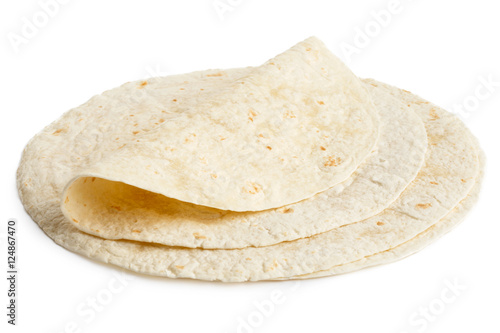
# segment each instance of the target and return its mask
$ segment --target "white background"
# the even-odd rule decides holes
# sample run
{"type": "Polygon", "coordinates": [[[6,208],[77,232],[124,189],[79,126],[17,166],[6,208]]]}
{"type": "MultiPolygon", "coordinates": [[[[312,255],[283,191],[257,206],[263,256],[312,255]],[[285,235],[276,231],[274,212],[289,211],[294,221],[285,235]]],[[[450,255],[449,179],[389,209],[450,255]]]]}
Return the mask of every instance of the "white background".
{"type": "Polygon", "coordinates": [[[254,326],[240,331],[247,332],[499,332],[500,294],[499,190],[500,160],[498,156],[500,89],[499,1],[403,0],[382,27],[372,14],[393,8],[389,0],[341,1],[307,1],[221,0],[232,7],[220,16],[211,0],[189,1],[119,1],[73,0],[59,6],[54,15],[44,23],[41,4],[36,0],[2,1],[0,9],[1,35],[1,174],[2,268],[5,272],[6,252],[5,235],[7,218],[17,217],[19,241],[18,327],[6,325],[7,282],[1,277],[1,332],[72,332],[72,325],[82,332],[236,332],[241,321],[253,320],[254,326]],[[204,69],[257,65],[311,35],[317,35],[361,77],[371,77],[409,90],[450,110],[466,105],[468,110],[464,121],[479,138],[488,158],[487,172],[480,201],[462,225],[436,243],[417,254],[397,263],[335,277],[304,281],[297,285],[293,282],[229,284],[155,278],[126,273],[112,267],[93,262],[59,247],[41,231],[25,212],[17,196],[15,173],[23,147],[32,136],[67,110],[81,104],[94,95],[125,82],[155,75],[166,75],[204,69]],[[108,301],[110,283],[115,285],[116,274],[131,280],[92,316],[87,303],[93,296],[108,301]],[[269,316],[259,314],[256,303],[269,302],[273,291],[284,294],[269,316]],[[23,26],[32,21],[34,15],[40,28],[16,47],[10,41],[14,35],[23,38],[23,26]],[[464,287],[453,300],[440,309],[442,292],[447,293],[447,283],[456,283],[464,287]],[[481,80],[489,78],[497,83],[487,97],[475,98],[476,90],[487,91],[481,80]],[[417,311],[430,306],[440,313],[423,322],[417,311]],[[358,31],[368,29],[371,37],[363,41],[358,31]],[[355,54],[344,53],[347,43],[357,49],[355,54]],[[409,321],[420,317],[418,326],[409,321]]]}

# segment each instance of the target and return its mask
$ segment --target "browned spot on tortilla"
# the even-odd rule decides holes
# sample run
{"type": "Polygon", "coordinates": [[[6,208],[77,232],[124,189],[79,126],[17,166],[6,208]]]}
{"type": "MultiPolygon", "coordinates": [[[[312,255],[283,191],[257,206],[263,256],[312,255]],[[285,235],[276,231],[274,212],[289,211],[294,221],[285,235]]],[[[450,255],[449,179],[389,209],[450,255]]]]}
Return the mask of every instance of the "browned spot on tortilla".
{"type": "Polygon", "coordinates": [[[280,209],[280,212],[284,214],[286,214],[293,213],[294,211],[294,209],[292,208],[286,208],[284,207],[280,209]]]}
{"type": "Polygon", "coordinates": [[[418,204],[417,203],[416,208],[423,209],[427,209],[433,206],[432,205],[431,203],[420,203],[422,204],[418,204]]]}
{"type": "Polygon", "coordinates": [[[246,186],[243,189],[247,192],[251,194],[255,194],[262,191],[262,189],[260,185],[256,183],[252,182],[247,182],[246,186]]]}
{"type": "Polygon", "coordinates": [[[253,117],[255,117],[257,115],[254,111],[250,109],[249,112],[249,120],[253,122],[253,117]]]}
{"type": "Polygon", "coordinates": [[[384,222],[380,221],[378,221],[377,224],[379,226],[381,226],[385,224],[384,222]]]}
{"type": "Polygon", "coordinates": [[[462,179],[461,178],[461,182],[466,183],[467,181],[468,180],[462,179]]]}
{"type": "Polygon", "coordinates": [[[133,230],[132,231],[132,232],[136,233],[140,233],[143,231],[135,229],[133,230]]]}
{"type": "Polygon", "coordinates": [[[83,204],[84,207],[87,207],[87,204],[83,204]]]}
{"type": "Polygon", "coordinates": [[[269,150],[272,150],[272,147],[268,146],[265,147],[269,150]]]}
{"type": "Polygon", "coordinates": [[[136,131],[132,132],[133,134],[134,135],[138,134],[140,131],[136,131]]]}
{"type": "Polygon", "coordinates": [[[177,99],[173,99],[173,102],[177,102],[177,99]]]}
{"type": "Polygon", "coordinates": [[[98,108],[102,108],[102,105],[99,105],[98,108]]]}
{"type": "Polygon", "coordinates": [[[176,148],[168,146],[164,148],[166,149],[164,150],[171,151],[175,151],[176,149],[176,148]]]}
{"type": "Polygon", "coordinates": [[[147,81],[144,81],[140,84],[139,89],[141,89],[147,85],[148,84],[147,81]]]}
{"type": "Polygon", "coordinates": [[[246,260],[251,261],[253,259],[249,258],[246,258],[246,260]]]}
{"type": "Polygon", "coordinates": [[[320,105],[324,105],[325,103],[322,101],[318,101],[316,102],[320,105]]]}
{"type": "Polygon", "coordinates": [[[308,47],[307,46],[306,51],[311,51],[311,49],[312,48],[308,47]]]}
{"type": "Polygon", "coordinates": [[[124,148],[122,147],[126,146],[126,144],[124,144],[119,147],[117,148],[119,149],[124,148]]]}
{"type": "Polygon", "coordinates": [[[201,88],[200,87],[200,91],[203,91],[205,89],[201,88]]]}
{"type": "Polygon", "coordinates": [[[324,163],[324,166],[339,166],[342,161],[340,157],[330,156],[328,157],[327,157],[324,163]]]}
{"type": "Polygon", "coordinates": [[[91,180],[93,183],[96,179],[96,177],[92,177],[91,180]]]}
{"type": "Polygon", "coordinates": [[[211,177],[214,179],[218,178],[217,177],[217,175],[215,174],[211,174],[211,177]]]}
{"type": "Polygon", "coordinates": [[[326,148],[322,146],[320,146],[320,149],[324,151],[326,150],[326,148]]]}
{"type": "Polygon", "coordinates": [[[369,83],[373,86],[376,87],[378,87],[378,85],[374,83],[369,83]]]}
{"type": "Polygon", "coordinates": [[[184,269],[184,266],[180,265],[176,265],[175,267],[179,269],[184,269]]]}
{"type": "Polygon", "coordinates": [[[196,239],[206,239],[206,236],[201,235],[198,233],[193,233],[193,235],[195,238],[196,239]]]}
{"type": "Polygon", "coordinates": [[[264,135],[262,134],[257,135],[262,138],[264,138],[264,135]]]}
{"type": "Polygon", "coordinates": [[[403,92],[408,93],[412,93],[410,91],[402,89],[403,92]]]}
{"type": "Polygon", "coordinates": [[[284,114],[284,118],[290,118],[288,119],[296,118],[296,117],[292,111],[290,110],[286,110],[284,114]]]}
{"type": "MultiPolygon", "coordinates": [[[[69,202],[69,198],[68,195],[65,199],[64,203],[68,203],[69,202]]],[[[27,184],[26,185],[27,187],[27,184]]]]}
{"type": "Polygon", "coordinates": [[[72,219],[75,223],[79,223],[76,219],[72,218],[72,219]]]}
{"type": "Polygon", "coordinates": [[[210,77],[219,77],[224,75],[221,73],[216,73],[214,74],[208,74],[205,76],[210,77]]]}
{"type": "Polygon", "coordinates": [[[68,131],[64,129],[59,129],[55,131],[51,134],[58,136],[56,135],[59,135],[61,133],[65,133],[68,131]]]}
{"type": "Polygon", "coordinates": [[[111,205],[111,208],[113,208],[119,211],[121,211],[121,207],[119,206],[115,206],[111,205]]]}
{"type": "Polygon", "coordinates": [[[161,118],[159,119],[159,123],[161,123],[165,122],[165,119],[161,118]]]}
{"type": "Polygon", "coordinates": [[[433,109],[431,109],[429,113],[430,119],[431,120],[436,120],[441,118],[437,115],[436,109],[435,111],[434,107],[433,109]]]}
{"type": "Polygon", "coordinates": [[[433,181],[431,181],[430,184],[437,185],[438,185],[438,183],[433,181]]]}
{"type": "Polygon", "coordinates": [[[98,229],[93,230],[98,233],[101,231],[98,229]]]}
{"type": "Polygon", "coordinates": [[[184,88],[180,88],[179,90],[186,90],[184,88]]]}
{"type": "Polygon", "coordinates": [[[186,137],[184,142],[187,143],[191,142],[194,140],[190,137],[186,137]]]}

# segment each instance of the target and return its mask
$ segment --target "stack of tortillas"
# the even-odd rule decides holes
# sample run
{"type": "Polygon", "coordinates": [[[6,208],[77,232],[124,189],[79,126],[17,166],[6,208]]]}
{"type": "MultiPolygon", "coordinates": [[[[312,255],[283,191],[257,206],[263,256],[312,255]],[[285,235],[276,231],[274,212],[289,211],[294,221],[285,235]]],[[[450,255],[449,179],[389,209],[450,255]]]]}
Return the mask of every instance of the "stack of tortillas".
{"type": "Polygon", "coordinates": [[[161,276],[226,281],[311,278],[347,272],[399,259],[419,250],[448,231],[460,221],[476,200],[482,175],[483,155],[474,137],[457,117],[411,93],[376,81],[359,79],[317,39],[311,37],[258,67],[223,70],[210,70],[128,83],[92,98],[83,105],[69,111],[33,138],[26,147],[18,171],[18,186],[21,199],[28,213],[55,242],[68,249],[94,259],[143,273],[161,276]]]}

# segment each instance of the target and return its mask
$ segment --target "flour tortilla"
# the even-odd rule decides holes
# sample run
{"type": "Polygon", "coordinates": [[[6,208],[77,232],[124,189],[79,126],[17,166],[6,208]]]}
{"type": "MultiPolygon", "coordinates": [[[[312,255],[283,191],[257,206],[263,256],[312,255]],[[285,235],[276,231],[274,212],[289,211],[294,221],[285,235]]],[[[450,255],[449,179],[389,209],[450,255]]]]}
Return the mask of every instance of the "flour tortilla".
{"type": "MultiPolygon", "coordinates": [[[[410,240],[395,247],[375,254],[369,255],[359,260],[349,263],[335,266],[327,270],[317,272],[293,277],[290,279],[303,279],[316,278],[352,272],[364,268],[395,262],[413,254],[421,250],[450,231],[460,223],[478,200],[483,176],[483,171],[485,160],[484,154],[480,152],[481,173],[470,193],[444,218],[410,240]]],[[[287,277],[275,280],[287,280],[291,278],[287,277]]]]}
{"type": "MultiPolygon", "coordinates": [[[[64,196],[63,205],[72,212],[67,217],[81,231],[108,239],[123,239],[194,248],[227,249],[254,246],[265,246],[307,237],[330,230],[343,225],[359,221],[379,213],[397,198],[408,184],[414,179],[423,164],[427,145],[427,135],[422,120],[412,111],[407,111],[408,106],[386,93],[379,93],[372,96],[380,117],[380,138],[376,149],[349,179],[309,199],[283,207],[259,212],[234,212],[220,210],[179,201],[120,182],[112,182],[99,178],[82,178],[72,185],[74,194],[71,198],[64,196]]],[[[110,137],[120,136],[115,114],[103,115],[88,114],[84,121],[95,128],[109,119],[115,127],[101,129],[110,137]]],[[[201,82],[213,72],[205,72],[194,78],[188,74],[190,84],[185,87],[195,95],[201,82]]],[[[217,81],[211,85],[223,84],[245,74],[245,69],[226,70],[226,79],[217,81]]],[[[71,142],[71,130],[67,133],[70,139],[63,139],[67,148],[55,148],[56,152],[62,149],[71,150],[78,142],[71,142]]],[[[103,138],[95,149],[100,150],[107,146],[108,142],[103,138]]],[[[141,128],[155,127],[153,118],[152,123],[142,124],[141,128]]],[[[368,93],[375,91],[375,87],[367,85],[368,93]]],[[[95,129],[89,128],[87,132],[94,133],[95,129]]]]}
{"type": "MultiPolygon", "coordinates": [[[[171,277],[192,278],[232,282],[290,277],[316,272],[359,260],[369,255],[393,248],[413,238],[436,223],[448,213],[469,193],[479,173],[478,146],[468,138],[470,132],[455,116],[413,95],[401,94],[402,101],[418,114],[425,123],[429,141],[426,162],[415,180],[390,207],[378,215],[360,222],[348,225],[311,237],[266,247],[235,250],[208,250],[177,248],[160,245],[120,240],[107,240],[81,232],[65,219],[61,212],[59,199],[64,185],[57,187],[57,169],[67,175],[71,173],[68,166],[64,166],[64,159],[72,157],[47,156],[45,150],[37,150],[37,141],[51,134],[39,135],[27,145],[18,173],[18,185],[21,198],[28,212],[44,231],[60,245],[91,258],[143,273],[171,277]]],[[[397,88],[385,87],[370,80],[368,84],[377,85],[381,92],[389,91],[397,95],[397,88]]]]}
{"type": "MultiPolygon", "coordinates": [[[[75,184],[66,188],[65,198],[77,200],[88,184],[84,182],[86,176],[121,182],[178,200],[208,207],[234,211],[257,211],[284,206],[308,198],[341,182],[351,175],[376,145],[379,133],[378,115],[369,95],[360,80],[316,38],[311,38],[270,60],[260,67],[251,68],[242,76],[225,81],[216,87],[202,87],[196,92],[193,103],[182,104],[176,93],[185,89],[187,84],[174,87],[175,92],[163,92],[161,80],[123,86],[107,92],[106,97],[114,103],[123,99],[132,90],[144,90],[144,96],[134,105],[125,104],[119,107],[121,119],[109,119],[121,132],[115,139],[120,142],[120,148],[75,175],[75,184]],[[123,122],[136,122],[137,113],[159,116],[156,127],[123,129],[123,122]]],[[[60,135],[70,142],[76,142],[76,131],[71,126],[62,126],[60,135]]],[[[78,109],[83,114],[98,111],[93,100],[78,109]]],[[[100,182],[101,186],[112,186],[111,182],[100,182]]],[[[87,135],[103,135],[99,130],[87,135]]],[[[222,72],[210,75],[225,76],[222,72]]]]}

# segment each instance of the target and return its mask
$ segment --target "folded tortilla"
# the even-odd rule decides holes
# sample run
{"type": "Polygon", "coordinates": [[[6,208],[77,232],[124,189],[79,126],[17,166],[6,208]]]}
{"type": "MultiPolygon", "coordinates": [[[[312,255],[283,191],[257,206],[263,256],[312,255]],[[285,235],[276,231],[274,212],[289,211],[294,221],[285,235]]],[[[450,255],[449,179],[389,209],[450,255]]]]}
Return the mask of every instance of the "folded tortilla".
{"type": "MultiPolygon", "coordinates": [[[[375,147],[379,134],[379,119],[370,96],[359,79],[316,38],[309,38],[258,67],[251,68],[213,86],[197,84],[197,92],[186,96],[179,93],[186,89],[189,81],[173,87],[173,91],[164,91],[162,81],[151,80],[124,86],[107,92],[104,98],[112,99],[113,106],[119,113],[117,118],[106,117],[106,109],[97,129],[85,135],[101,136],[106,123],[110,123],[118,149],[105,155],[75,175],[65,190],[65,197],[70,201],[77,200],[94,186],[84,180],[95,178],[105,180],[98,183],[102,191],[113,191],[114,182],[120,182],[170,198],[198,205],[232,211],[260,211],[290,204],[306,199],[343,181],[351,175],[375,147]],[[140,90],[143,96],[133,105],[121,103],[132,90],[140,90]],[[138,121],[139,117],[155,118],[154,126],[143,127],[138,121]]],[[[84,140],[72,125],[61,124],[60,132],[68,141],[68,149],[84,140]]],[[[85,115],[104,109],[106,105],[90,102],[78,109],[84,116],[84,124],[90,121],[85,115]]],[[[224,72],[215,72],[206,76],[224,77],[224,72]]]]}

